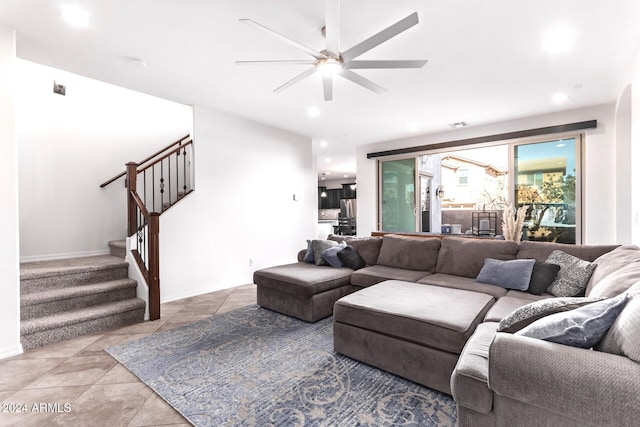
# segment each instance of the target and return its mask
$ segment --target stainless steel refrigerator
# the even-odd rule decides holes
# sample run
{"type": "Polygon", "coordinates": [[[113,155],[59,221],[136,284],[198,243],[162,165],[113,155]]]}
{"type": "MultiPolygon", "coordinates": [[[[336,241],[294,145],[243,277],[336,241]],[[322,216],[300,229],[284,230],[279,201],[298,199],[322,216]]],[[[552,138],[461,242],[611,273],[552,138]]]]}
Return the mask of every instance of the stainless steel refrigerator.
{"type": "Polygon", "coordinates": [[[356,215],[357,217],[356,199],[340,199],[340,211],[339,224],[340,234],[347,235],[356,235],[356,215]]]}

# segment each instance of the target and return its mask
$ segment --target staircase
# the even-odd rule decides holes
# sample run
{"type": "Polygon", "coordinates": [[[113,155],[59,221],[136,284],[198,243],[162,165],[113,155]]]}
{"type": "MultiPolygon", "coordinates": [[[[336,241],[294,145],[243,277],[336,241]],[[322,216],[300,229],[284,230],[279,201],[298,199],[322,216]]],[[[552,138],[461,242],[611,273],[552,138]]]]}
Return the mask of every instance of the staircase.
{"type": "Polygon", "coordinates": [[[21,279],[21,340],[24,351],[30,349],[79,336],[144,321],[145,302],[136,297],[136,281],[128,278],[128,263],[124,261],[124,241],[109,242],[111,255],[22,263],[20,267],[21,279]]]}

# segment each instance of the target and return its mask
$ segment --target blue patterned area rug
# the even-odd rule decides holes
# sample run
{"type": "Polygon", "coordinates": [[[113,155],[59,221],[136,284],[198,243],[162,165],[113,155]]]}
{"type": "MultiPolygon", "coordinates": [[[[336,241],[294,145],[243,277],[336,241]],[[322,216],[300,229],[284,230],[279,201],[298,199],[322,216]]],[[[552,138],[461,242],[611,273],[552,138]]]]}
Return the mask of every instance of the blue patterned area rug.
{"type": "Polygon", "coordinates": [[[332,317],[310,324],[254,306],[250,306],[111,348],[106,350],[196,426],[454,426],[456,421],[455,402],[446,395],[333,352],[332,317]]]}

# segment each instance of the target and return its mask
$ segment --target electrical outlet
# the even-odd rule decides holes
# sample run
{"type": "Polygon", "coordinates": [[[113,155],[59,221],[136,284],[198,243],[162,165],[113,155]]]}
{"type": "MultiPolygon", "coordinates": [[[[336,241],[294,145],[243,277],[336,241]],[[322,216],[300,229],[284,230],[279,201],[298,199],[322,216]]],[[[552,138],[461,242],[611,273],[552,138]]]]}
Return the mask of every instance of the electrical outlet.
{"type": "Polygon", "coordinates": [[[254,260],[250,258],[249,261],[249,266],[252,267],[254,263],[254,260]]]}

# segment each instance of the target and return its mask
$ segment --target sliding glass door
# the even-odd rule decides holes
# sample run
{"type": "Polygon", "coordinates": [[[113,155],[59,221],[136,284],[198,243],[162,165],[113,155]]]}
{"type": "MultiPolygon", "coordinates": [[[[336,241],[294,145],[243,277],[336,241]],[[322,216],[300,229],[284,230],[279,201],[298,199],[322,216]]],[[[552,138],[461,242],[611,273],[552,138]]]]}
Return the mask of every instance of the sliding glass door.
{"type": "Polygon", "coordinates": [[[417,228],[416,179],[416,158],[396,160],[381,161],[379,165],[380,169],[380,230],[399,232],[415,232],[417,228]]]}
{"type": "Polygon", "coordinates": [[[576,137],[540,142],[514,145],[515,200],[518,206],[528,205],[527,226],[524,238],[530,240],[559,242],[564,243],[577,243],[581,241],[579,232],[580,206],[579,175],[580,177],[580,145],[576,137]]]}

